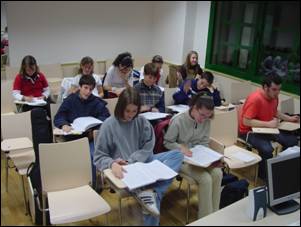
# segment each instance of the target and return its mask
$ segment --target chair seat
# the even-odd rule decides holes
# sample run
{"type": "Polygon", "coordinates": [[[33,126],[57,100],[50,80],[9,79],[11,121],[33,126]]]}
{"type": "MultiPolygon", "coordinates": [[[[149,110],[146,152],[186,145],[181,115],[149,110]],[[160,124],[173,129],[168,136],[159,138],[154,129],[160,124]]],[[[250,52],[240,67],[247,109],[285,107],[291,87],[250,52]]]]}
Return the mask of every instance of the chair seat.
{"type": "Polygon", "coordinates": [[[51,224],[61,224],[75,222],[92,218],[99,215],[104,214],[110,211],[111,209],[107,202],[99,195],[89,186],[85,185],[77,188],[54,192],[50,192],[47,194],[48,198],[50,216],[50,220],[51,224]]]}
{"type": "Polygon", "coordinates": [[[33,146],[32,141],[27,137],[22,137],[18,138],[6,139],[1,142],[1,149],[6,152],[6,151],[19,150],[19,149],[32,148],[33,146]]]}
{"type": "Polygon", "coordinates": [[[9,153],[8,156],[11,159],[18,170],[18,173],[21,175],[25,175],[27,171],[28,166],[33,162],[35,162],[35,154],[33,149],[29,149],[31,150],[27,150],[21,153],[22,152],[14,153],[9,153]]]}
{"type": "Polygon", "coordinates": [[[261,161],[261,157],[258,155],[245,149],[240,147],[236,145],[231,145],[233,146],[226,147],[224,150],[224,156],[225,156],[224,160],[229,167],[231,169],[235,169],[247,167],[256,164],[261,161]],[[249,156],[254,158],[254,160],[249,162],[245,162],[234,157],[233,156],[233,155],[238,152],[241,152],[249,156]]]}

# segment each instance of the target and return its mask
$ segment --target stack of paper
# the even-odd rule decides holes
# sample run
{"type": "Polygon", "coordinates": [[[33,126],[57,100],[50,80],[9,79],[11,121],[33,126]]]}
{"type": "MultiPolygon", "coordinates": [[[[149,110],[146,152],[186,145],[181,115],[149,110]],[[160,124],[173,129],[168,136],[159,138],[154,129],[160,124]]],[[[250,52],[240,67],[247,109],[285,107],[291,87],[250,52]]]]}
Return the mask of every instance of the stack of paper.
{"type": "Polygon", "coordinates": [[[230,103],[230,104],[226,106],[220,105],[222,106],[216,106],[215,109],[222,111],[227,111],[235,108],[236,106],[230,103]]]}
{"type": "Polygon", "coordinates": [[[13,101],[17,104],[24,104],[32,106],[43,106],[47,104],[47,102],[45,100],[36,98],[33,98],[31,102],[23,101],[13,101]]]}
{"type": "Polygon", "coordinates": [[[283,121],[283,122],[280,123],[278,128],[282,130],[289,131],[294,131],[300,128],[300,123],[288,122],[283,121]]]}
{"type": "Polygon", "coordinates": [[[154,120],[166,118],[169,114],[168,113],[152,112],[144,112],[146,113],[142,113],[138,115],[145,117],[148,120],[154,120]]]}
{"type": "Polygon", "coordinates": [[[279,128],[266,128],[252,127],[252,131],[255,133],[266,134],[278,134],[280,133],[278,129],[279,128]]]}

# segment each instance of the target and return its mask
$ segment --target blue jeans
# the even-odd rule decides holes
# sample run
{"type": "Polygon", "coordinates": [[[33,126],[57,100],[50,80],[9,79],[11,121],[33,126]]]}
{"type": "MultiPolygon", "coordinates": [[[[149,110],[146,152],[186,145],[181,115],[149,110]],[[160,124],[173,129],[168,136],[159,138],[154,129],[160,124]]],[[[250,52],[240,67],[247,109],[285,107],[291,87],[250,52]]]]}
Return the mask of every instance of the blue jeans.
{"type": "MultiPolygon", "coordinates": [[[[154,160],[158,160],[160,161],[172,169],[176,172],[179,172],[180,168],[181,168],[184,156],[183,155],[180,151],[176,151],[174,150],[152,155],[146,162],[150,162],[154,160]]],[[[159,181],[153,184],[148,186],[147,188],[151,188],[156,191],[157,196],[156,200],[158,209],[160,212],[160,204],[164,194],[172,182],[173,178],[169,180],[159,181]]],[[[147,226],[158,226],[159,224],[160,218],[149,215],[144,214],[143,217],[144,225],[147,226]]]]}
{"type": "Polygon", "coordinates": [[[92,187],[95,188],[96,186],[96,167],[93,162],[94,158],[94,153],[95,149],[94,145],[94,141],[92,140],[93,141],[89,141],[90,153],[91,160],[92,172],[92,187]]]}
{"type": "MultiPolygon", "coordinates": [[[[289,147],[297,145],[298,141],[296,136],[285,132],[280,130],[280,134],[262,134],[250,133],[248,137],[248,141],[247,142],[253,146],[251,147],[253,147],[258,150],[260,156],[261,156],[262,160],[259,164],[259,167],[258,176],[264,180],[266,179],[266,160],[272,158],[273,156],[272,151],[273,153],[273,148],[271,144],[271,141],[275,141],[279,143],[283,146],[283,149],[287,149],[289,147]]],[[[239,135],[242,139],[246,140],[246,134],[239,135]]]]}

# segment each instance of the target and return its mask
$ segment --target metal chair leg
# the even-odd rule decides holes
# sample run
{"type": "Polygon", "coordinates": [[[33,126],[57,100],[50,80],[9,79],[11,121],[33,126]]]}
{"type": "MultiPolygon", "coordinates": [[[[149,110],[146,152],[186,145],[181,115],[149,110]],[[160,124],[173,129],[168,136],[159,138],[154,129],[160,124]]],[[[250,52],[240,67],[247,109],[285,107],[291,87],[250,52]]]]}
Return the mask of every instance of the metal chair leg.
{"type": "Polygon", "coordinates": [[[259,165],[258,162],[255,166],[255,173],[254,186],[255,188],[257,186],[258,172],[259,165]]]}
{"type": "Polygon", "coordinates": [[[20,174],[22,187],[24,199],[25,210],[25,214],[27,217],[28,213],[28,207],[26,193],[25,189],[25,185],[23,175],[21,175],[20,174]]]}
{"type": "Polygon", "coordinates": [[[46,207],[46,195],[42,194],[42,202],[43,216],[43,226],[46,226],[46,209],[45,211],[46,207]]]}
{"type": "Polygon", "coordinates": [[[181,188],[181,184],[182,186],[183,179],[182,179],[179,184],[178,190],[182,189],[181,188]]]}
{"type": "Polygon", "coordinates": [[[6,155],[5,160],[6,158],[5,163],[6,167],[5,165],[6,173],[6,191],[8,194],[8,158],[6,155]]]}
{"type": "Polygon", "coordinates": [[[186,224],[188,224],[189,220],[189,213],[190,199],[190,185],[188,182],[187,196],[187,200],[186,215],[186,224]]]}
{"type": "Polygon", "coordinates": [[[109,225],[109,221],[108,214],[105,214],[105,219],[106,217],[105,223],[107,227],[109,225]]]}
{"type": "Polygon", "coordinates": [[[119,223],[121,227],[122,223],[122,219],[121,206],[121,199],[123,198],[119,197],[119,223]]]}

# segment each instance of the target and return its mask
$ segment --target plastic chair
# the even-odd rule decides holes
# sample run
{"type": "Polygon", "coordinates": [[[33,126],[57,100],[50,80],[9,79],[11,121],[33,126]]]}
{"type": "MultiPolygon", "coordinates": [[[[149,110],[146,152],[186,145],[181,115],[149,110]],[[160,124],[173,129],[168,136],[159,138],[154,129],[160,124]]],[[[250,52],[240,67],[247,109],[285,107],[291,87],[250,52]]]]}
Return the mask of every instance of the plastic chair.
{"type": "Polygon", "coordinates": [[[3,140],[1,143],[1,148],[5,153],[6,185],[6,192],[8,192],[8,168],[16,168],[18,174],[20,175],[21,179],[25,205],[27,215],[28,209],[27,205],[26,194],[24,186],[24,180],[23,176],[26,176],[27,169],[30,164],[35,161],[35,154],[33,148],[32,140],[31,121],[31,111],[21,113],[8,115],[1,115],[1,133],[3,140]],[[13,161],[14,166],[10,167],[9,164],[9,160],[13,161]]]}
{"type": "Polygon", "coordinates": [[[92,179],[91,164],[88,139],[86,137],[77,140],[61,143],[39,144],[40,167],[43,196],[43,222],[44,226],[46,222],[45,212],[49,210],[50,220],[50,224],[61,224],[80,221],[92,218],[104,214],[108,213],[111,209],[107,202],[90,187],[92,179]],[[48,199],[49,209],[45,209],[46,196],[48,199]]]}

